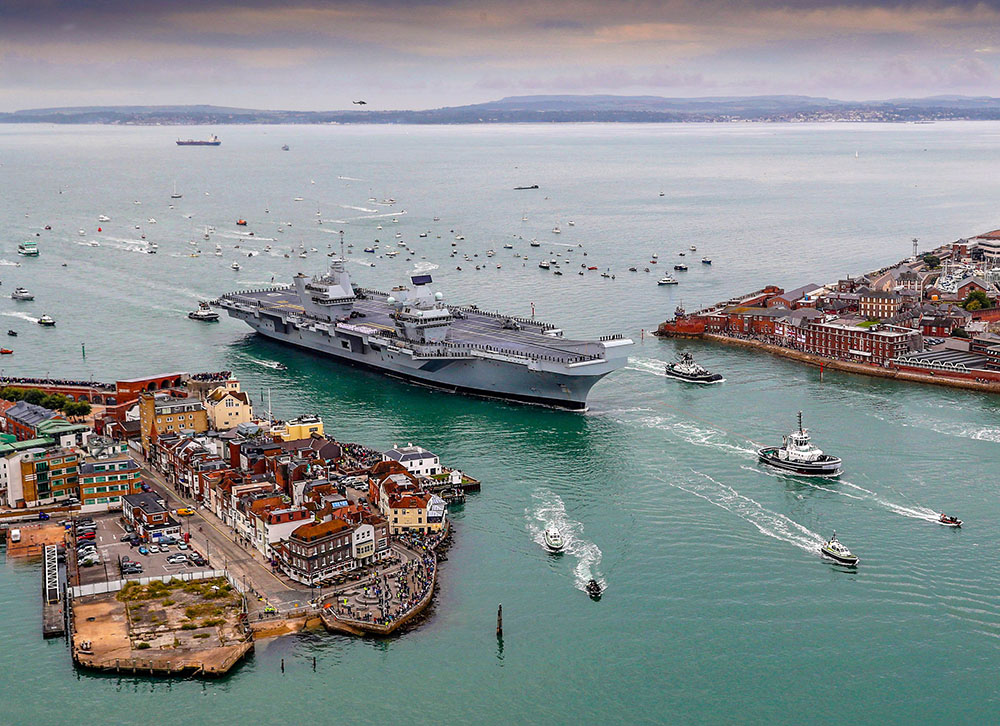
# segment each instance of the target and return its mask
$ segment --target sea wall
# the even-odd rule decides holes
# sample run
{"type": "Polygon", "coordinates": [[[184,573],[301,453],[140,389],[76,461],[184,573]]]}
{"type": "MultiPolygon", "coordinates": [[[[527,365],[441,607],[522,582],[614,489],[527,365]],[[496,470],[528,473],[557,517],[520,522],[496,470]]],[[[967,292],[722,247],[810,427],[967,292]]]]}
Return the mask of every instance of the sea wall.
{"type": "Polygon", "coordinates": [[[778,356],[795,360],[816,367],[869,376],[995,393],[1000,393],[1000,382],[985,382],[923,372],[910,369],[885,368],[877,365],[837,360],[754,340],[739,339],[714,333],[704,333],[704,339],[739,347],[758,349],[778,356]]]}

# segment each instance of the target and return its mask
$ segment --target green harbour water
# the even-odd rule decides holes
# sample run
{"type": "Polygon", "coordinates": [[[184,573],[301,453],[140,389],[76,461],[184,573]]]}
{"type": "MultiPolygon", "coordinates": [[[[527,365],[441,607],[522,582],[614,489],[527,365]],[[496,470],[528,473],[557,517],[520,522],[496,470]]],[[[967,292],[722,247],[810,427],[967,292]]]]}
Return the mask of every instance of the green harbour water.
{"type": "Polygon", "coordinates": [[[40,563],[0,560],[0,724],[61,724],[81,716],[102,724],[250,722],[440,724],[993,723],[999,710],[995,674],[1000,657],[1000,566],[995,555],[1000,398],[816,370],[764,354],[692,341],[658,341],[647,334],[681,302],[690,309],[771,283],[791,287],[863,272],[908,256],[913,236],[923,248],[998,227],[1000,123],[919,125],[630,125],[156,128],[0,126],[0,210],[5,228],[0,248],[0,326],[19,330],[1,366],[7,375],[110,379],[151,373],[232,369],[258,405],[269,390],[276,416],[319,412],[331,436],[383,447],[412,440],[483,481],[483,489],[453,514],[455,533],[431,616],[420,627],[383,642],[312,633],[259,642],[251,659],[222,681],[136,679],[75,672],[64,641],[41,639],[40,563]],[[450,300],[521,315],[535,312],[575,337],[624,332],[636,341],[629,365],[595,386],[585,415],[448,395],[394,381],[260,339],[234,320],[206,326],[184,317],[203,298],[322,270],[344,229],[354,282],[384,289],[426,270],[450,300]],[[840,481],[781,476],[756,464],[754,446],[780,442],[801,409],[818,445],[846,462],[840,481]],[[682,349],[728,378],[722,386],[693,388],[662,376],[663,365],[682,349]],[[833,530],[862,560],[855,572],[820,559],[818,546],[833,530]],[[418,254],[413,261],[365,255],[364,246],[396,247],[396,231],[418,254]],[[544,552],[539,534],[550,523],[569,535],[565,555],[544,552]],[[690,268],[675,289],[654,284],[683,250],[690,268]],[[219,148],[178,148],[173,140],[214,133],[224,140],[219,148]],[[937,511],[958,514],[967,524],[955,532],[932,522],[937,511]],[[536,267],[556,255],[572,260],[561,278],[536,267]],[[17,242],[37,239],[40,258],[18,259],[17,242]],[[592,576],[608,589],[596,604],[581,589],[592,576]],[[36,293],[33,303],[8,298],[18,284],[36,293]],[[503,602],[505,638],[494,637],[496,606],[503,602]],[[575,274],[582,262],[616,275],[575,274]],[[475,261],[448,257],[457,233],[459,248],[475,261]],[[33,323],[44,312],[57,319],[53,330],[33,323]],[[157,255],[142,254],[143,241],[159,244],[157,255]],[[168,208],[174,183],[184,197],[168,208]]]}

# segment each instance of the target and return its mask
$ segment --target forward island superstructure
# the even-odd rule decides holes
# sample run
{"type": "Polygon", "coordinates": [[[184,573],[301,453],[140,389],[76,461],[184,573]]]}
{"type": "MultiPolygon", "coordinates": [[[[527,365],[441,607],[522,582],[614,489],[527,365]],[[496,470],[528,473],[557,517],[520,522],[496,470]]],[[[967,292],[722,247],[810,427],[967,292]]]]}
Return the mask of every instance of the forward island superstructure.
{"type": "Polygon", "coordinates": [[[604,376],[626,365],[631,340],[620,335],[605,336],[596,341],[569,341],[557,327],[533,320],[483,311],[474,306],[447,306],[440,292],[430,293],[430,275],[413,275],[410,287],[395,287],[390,293],[353,286],[342,258],[334,258],[327,273],[312,278],[297,274],[293,286],[229,293],[214,302],[232,317],[242,320],[262,335],[410,381],[450,391],[580,411],[586,410],[589,390],[604,376]]]}

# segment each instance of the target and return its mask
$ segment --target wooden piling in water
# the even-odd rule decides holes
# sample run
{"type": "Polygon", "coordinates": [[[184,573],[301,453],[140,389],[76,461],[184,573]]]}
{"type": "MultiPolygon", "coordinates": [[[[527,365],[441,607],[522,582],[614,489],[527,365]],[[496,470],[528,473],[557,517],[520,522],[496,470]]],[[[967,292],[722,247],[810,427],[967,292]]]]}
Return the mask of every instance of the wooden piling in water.
{"type": "Polygon", "coordinates": [[[496,631],[497,638],[503,638],[503,623],[502,608],[502,604],[498,604],[497,620],[496,631]]]}

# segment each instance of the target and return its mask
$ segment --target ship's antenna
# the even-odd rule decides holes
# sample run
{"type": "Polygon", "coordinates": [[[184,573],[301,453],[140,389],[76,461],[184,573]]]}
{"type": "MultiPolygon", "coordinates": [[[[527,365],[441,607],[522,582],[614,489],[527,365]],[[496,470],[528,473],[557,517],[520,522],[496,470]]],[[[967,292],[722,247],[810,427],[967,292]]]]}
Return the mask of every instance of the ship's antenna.
{"type": "Polygon", "coordinates": [[[798,413],[798,419],[799,429],[800,433],[804,433],[804,431],[802,423],[802,413],[800,410],[798,413]]]}

